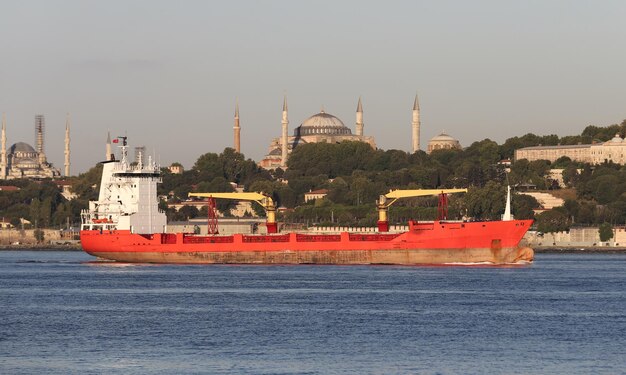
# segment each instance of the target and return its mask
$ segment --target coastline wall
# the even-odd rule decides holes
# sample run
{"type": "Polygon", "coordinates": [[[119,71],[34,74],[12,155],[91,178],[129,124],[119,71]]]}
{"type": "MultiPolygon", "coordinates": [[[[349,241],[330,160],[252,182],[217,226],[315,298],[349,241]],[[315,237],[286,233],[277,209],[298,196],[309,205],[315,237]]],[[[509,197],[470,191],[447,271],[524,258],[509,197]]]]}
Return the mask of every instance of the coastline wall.
{"type": "Polygon", "coordinates": [[[588,247],[592,246],[613,247],[622,247],[626,246],[626,227],[614,227],[613,234],[613,238],[609,241],[604,242],[600,241],[599,232],[599,227],[575,227],[566,232],[542,233],[535,231],[531,231],[527,232],[523,239],[530,247],[560,246],[569,247],[588,247]]]}
{"type": "MultiPolygon", "coordinates": [[[[12,228],[13,229],[4,229],[0,230],[0,245],[21,244],[37,244],[34,233],[36,229],[26,229],[24,230],[12,228]]],[[[43,243],[48,243],[51,241],[58,241],[62,239],[61,231],[57,229],[41,229],[44,233],[44,238],[43,243]]]]}

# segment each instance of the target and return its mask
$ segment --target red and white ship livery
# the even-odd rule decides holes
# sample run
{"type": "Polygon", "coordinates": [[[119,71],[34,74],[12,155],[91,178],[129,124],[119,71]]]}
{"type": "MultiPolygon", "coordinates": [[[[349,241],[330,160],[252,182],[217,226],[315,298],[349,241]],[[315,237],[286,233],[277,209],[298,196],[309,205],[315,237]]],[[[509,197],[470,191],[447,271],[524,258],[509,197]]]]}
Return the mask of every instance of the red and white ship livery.
{"type": "Polygon", "coordinates": [[[339,231],[325,233],[297,232],[280,233],[275,218],[275,206],[271,198],[259,193],[196,193],[191,195],[214,198],[253,200],[261,204],[267,211],[266,234],[202,235],[191,233],[168,233],[165,213],[158,209],[157,183],[161,182],[160,169],[149,157],[147,164],[131,165],[128,160],[126,138],[121,136],[121,159],[104,161],[98,200],[90,202],[89,209],[82,212],[81,243],[85,252],[101,258],[124,262],[159,263],[225,263],[248,264],[432,264],[486,263],[497,264],[526,263],[533,260],[533,250],[519,245],[533,220],[514,220],[510,218],[510,206],[507,201],[507,211],[502,221],[410,221],[406,230],[390,232],[387,217],[388,207],[399,198],[442,194],[441,202],[445,203],[445,194],[460,192],[466,189],[432,190],[397,190],[381,196],[377,204],[379,219],[376,232],[359,232],[339,231]]]}

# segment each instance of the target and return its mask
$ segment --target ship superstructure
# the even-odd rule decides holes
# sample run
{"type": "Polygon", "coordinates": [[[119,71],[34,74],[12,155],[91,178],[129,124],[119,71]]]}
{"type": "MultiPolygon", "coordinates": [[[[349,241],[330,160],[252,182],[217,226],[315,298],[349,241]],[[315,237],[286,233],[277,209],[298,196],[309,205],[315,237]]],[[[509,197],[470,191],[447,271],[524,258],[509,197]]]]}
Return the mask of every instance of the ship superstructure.
{"type": "Polygon", "coordinates": [[[126,230],[137,234],[162,233],[166,232],[166,215],[158,208],[157,184],[161,182],[160,169],[150,156],[144,165],[140,157],[137,163],[130,163],[128,157],[128,147],[126,137],[118,137],[115,143],[120,143],[121,156],[120,160],[113,159],[102,162],[103,168],[98,200],[89,202],[89,209],[82,212],[82,230],[126,230]]]}

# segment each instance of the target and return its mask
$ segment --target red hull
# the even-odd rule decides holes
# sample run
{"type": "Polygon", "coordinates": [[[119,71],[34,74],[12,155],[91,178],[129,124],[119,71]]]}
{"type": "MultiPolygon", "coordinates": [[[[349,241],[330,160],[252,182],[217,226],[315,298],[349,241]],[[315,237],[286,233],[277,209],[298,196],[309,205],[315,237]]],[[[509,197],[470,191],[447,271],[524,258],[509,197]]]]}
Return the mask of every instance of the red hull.
{"type": "Polygon", "coordinates": [[[343,264],[369,264],[373,263],[398,264],[471,263],[479,262],[508,263],[533,260],[533,250],[517,246],[531,224],[532,220],[514,220],[509,221],[477,222],[430,222],[410,223],[408,232],[396,233],[358,234],[345,232],[337,234],[304,234],[292,233],[273,235],[198,236],[182,233],[141,235],[119,230],[107,231],[86,230],[81,232],[81,242],[84,250],[93,255],[117,261],[159,263],[286,263],[343,264]]]}

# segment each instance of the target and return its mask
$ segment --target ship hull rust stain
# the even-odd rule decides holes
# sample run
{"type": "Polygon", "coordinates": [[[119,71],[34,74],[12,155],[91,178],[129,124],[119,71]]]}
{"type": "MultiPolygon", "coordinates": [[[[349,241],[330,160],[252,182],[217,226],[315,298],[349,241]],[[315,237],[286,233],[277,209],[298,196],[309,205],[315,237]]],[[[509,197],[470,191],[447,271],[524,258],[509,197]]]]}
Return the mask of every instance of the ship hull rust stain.
{"type": "Polygon", "coordinates": [[[123,262],[136,263],[205,264],[312,264],[345,265],[380,264],[412,265],[421,264],[473,264],[478,263],[509,264],[533,261],[534,253],[532,249],[525,247],[501,248],[497,253],[490,249],[419,249],[391,250],[371,250],[293,251],[289,250],[277,251],[252,251],[230,252],[209,251],[151,252],[108,252],[104,251],[90,252],[90,254],[101,258],[123,262]]]}

